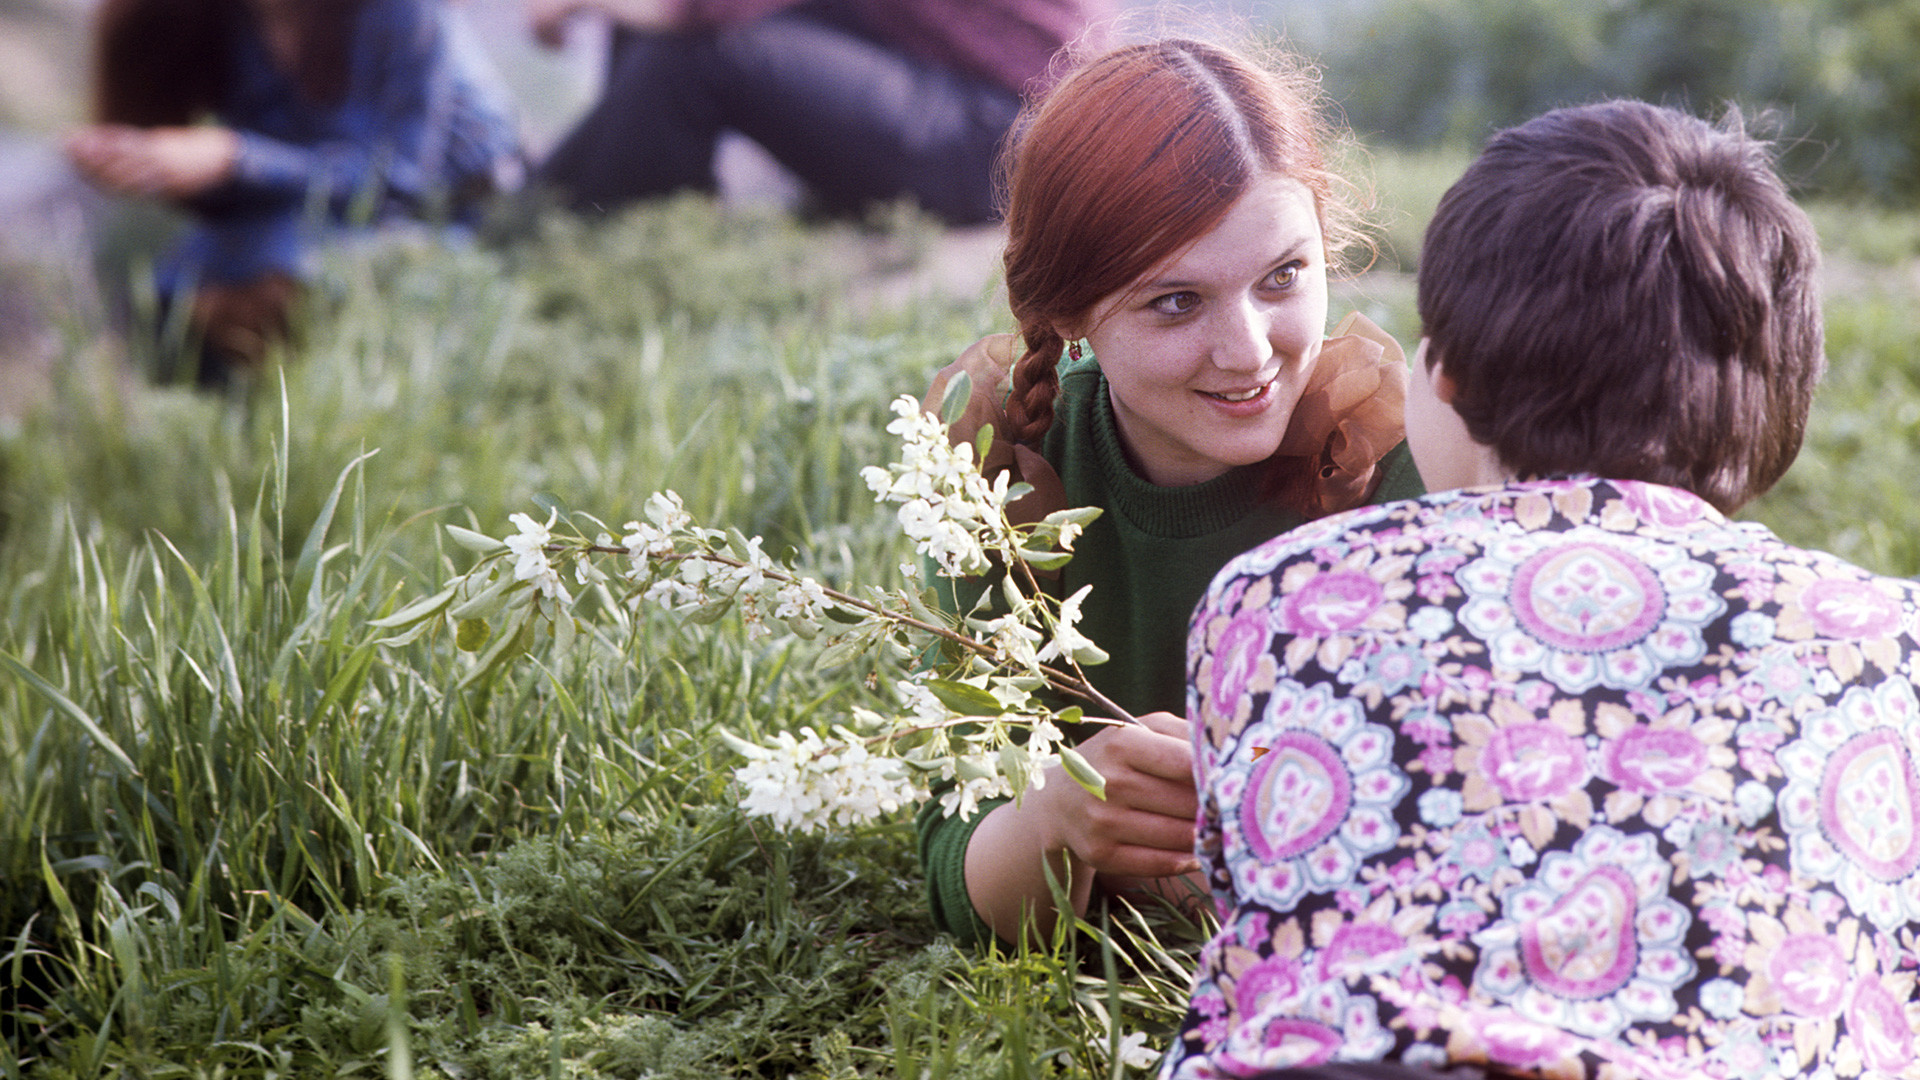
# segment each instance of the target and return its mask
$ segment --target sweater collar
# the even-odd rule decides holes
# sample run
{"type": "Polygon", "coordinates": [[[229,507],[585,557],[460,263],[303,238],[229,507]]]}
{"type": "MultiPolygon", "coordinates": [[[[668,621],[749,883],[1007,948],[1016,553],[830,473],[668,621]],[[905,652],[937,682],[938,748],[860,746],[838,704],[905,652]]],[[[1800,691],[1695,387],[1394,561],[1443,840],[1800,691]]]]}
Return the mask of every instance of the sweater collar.
{"type": "Polygon", "coordinates": [[[1236,467],[1218,477],[1194,485],[1164,486],[1154,484],[1139,475],[1127,460],[1113,412],[1108,383],[1103,373],[1098,379],[1091,411],[1093,445],[1096,464],[1109,497],[1107,510],[1126,519],[1134,527],[1147,534],[1168,539],[1189,539],[1217,532],[1241,520],[1261,503],[1258,497],[1261,464],[1236,467]]]}

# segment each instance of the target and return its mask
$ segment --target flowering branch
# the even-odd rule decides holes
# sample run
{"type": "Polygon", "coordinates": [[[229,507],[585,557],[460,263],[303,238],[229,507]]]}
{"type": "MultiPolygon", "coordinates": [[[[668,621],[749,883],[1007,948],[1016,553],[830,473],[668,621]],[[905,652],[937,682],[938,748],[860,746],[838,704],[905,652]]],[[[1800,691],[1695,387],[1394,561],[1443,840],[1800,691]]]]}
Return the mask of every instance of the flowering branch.
{"type": "MultiPolygon", "coordinates": [[[[574,632],[568,570],[576,585],[615,586],[621,604],[668,609],[705,624],[736,611],[751,633],[768,633],[775,624],[804,639],[827,638],[821,664],[843,662],[877,647],[910,664],[935,640],[950,647],[942,661],[915,671],[893,684],[903,715],[888,717],[859,707],[826,738],[816,731],[778,732],[768,746],[726,736],[747,763],[734,774],[746,789],[745,808],[785,826],[809,828],[854,824],[937,795],[946,813],[972,814],[980,800],[1043,785],[1045,768],[1058,761],[1075,781],[1103,797],[1100,774],[1063,740],[1058,724],[1082,719],[1079,706],[1056,711],[1041,692],[1078,698],[1115,723],[1139,722],[1092,686],[1083,669],[1107,658],[1076,626],[1088,587],[1062,600],[1040,588],[1035,570],[1055,570],[1071,558],[1072,544],[1098,509],[1062,510],[1032,524],[1013,525],[1005,507],[1031,489],[1002,475],[989,483],[974,463],[975,445],[950,445],[944,424],[902,396],[887,430],[903,440],[899,461],[861,471],[877,501],[898,503],[898,524],[943,577],[994,581],[970,611],[942,612],[917,590],[867,588],[865,597],[824,585],[767,556],[758,537],[697,526],[673,491],[654,493],[617,543],[608,533],[555,535],[563,515],[555,505],[544,524],[521,512],[509,516],[517,531],[502,540],[451,525],[448,534],[483,558],[445,590],[372,623],[399,643],[451,622],[458,647],[477,654],[465,680],[473,682],[526,650],[543,621],[560,640],[574,632]]],[[[983,456],[993,434],[987,429],[978,447],[983,456]]]]}

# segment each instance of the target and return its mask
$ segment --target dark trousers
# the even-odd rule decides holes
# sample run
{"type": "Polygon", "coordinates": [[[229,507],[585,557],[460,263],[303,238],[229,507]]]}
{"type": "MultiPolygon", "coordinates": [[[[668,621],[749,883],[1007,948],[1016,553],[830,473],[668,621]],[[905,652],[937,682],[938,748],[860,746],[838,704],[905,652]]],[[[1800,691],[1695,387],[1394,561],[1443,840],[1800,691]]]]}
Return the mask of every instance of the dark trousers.
{"type": "Polygon", "coordinates": [[[925,209],[957,225],[993,219],[993,166],[998,147],[1018,113],[1018,96],[994,82],[934,66],[866,36],[827,5],[809,5],[724,29],[681,33],[617,32],[604,95],[542,165],[538,177],[577,210],[606,211],[632,200],[685,189],[714,190],[714,148],[722,130],[734,129],[759,143],[805,183],[814,202],[829,213],[857,213],[873,202],[912,197],[925,209]]]}

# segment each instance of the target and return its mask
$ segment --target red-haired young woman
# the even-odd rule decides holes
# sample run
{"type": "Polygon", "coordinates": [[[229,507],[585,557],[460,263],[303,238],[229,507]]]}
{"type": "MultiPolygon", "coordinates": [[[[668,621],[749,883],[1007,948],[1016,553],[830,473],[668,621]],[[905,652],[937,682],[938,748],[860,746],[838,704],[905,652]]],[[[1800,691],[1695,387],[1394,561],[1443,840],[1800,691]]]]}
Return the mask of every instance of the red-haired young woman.
{"type": "Polygon", "coordinates": [[[1325,339],[1330,261],[1356,239],[1356,210],[1325,159],[1332,136],[1312,75],[1288,60],[1264,64],[1204,42],[1167,40],[1118,48],[1077,67],[1031,108],[1007,160],[1007,289],[1020,334],[982,341],[938,377],[927,401],[936,408],[953,373],[968,373],[974,393],[956,439],[993,423],[998,449],[986,463],[1036,487],[1030,508],[1102,507],[1057,584],[1064,597],[1091,583],[1081,626],[1112,658],[1088,672],[1101,691],[1145,725],[1101,728],[1078,746],[1107,780],[1103,802],[1060,774],[1015,802],[983,802],[980,814],[947,816],[932,803],[918,823],[935,922],[963,939],[1019,938],[1022,925],[1050,926],[1055,915],[1047,868],[1067,882],[1075,911],[1083,911],[1097,888],[1127,890],[1193,872],[1195,799],[1184,689],[1184,626],[1211,577],[1231,556],[1317,516],[1372,501],[1408,497],[1421,491],[1401,436],[1406,367],[1397,344],[1368,325],[1325,339]]]}

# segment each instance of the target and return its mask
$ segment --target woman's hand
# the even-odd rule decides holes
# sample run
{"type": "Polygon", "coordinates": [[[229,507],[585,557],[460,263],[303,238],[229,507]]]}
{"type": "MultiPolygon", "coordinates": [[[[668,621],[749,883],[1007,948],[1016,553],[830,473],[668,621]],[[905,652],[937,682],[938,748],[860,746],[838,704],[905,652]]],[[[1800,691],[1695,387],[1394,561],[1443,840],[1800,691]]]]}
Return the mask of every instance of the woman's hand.
{"type": "Polygon", "coordinates": [[[66,152],[77,169],[96,185],[121,194],[176,200],[197,196],[231,178],[239,148],[238,135],[230,129],[216,126],[141,128],[124,125],[104,124],[85,127],[68,136],[66,152]]]}
{"type": "Polygon", "coordinates": [[[969,843],[965,861],[968,892],[976,911],[1002,938],[1017,940],[1024,922],[1045,933],[1057,914],[1047,882],[1047,869],[1066,884],[1075,913],[1084,913],[1096,876],[1123,887],[1137,887],[1143,879],[1165,879],[1198,871],[1194,849],[1195,793],[1189,722],[1166,712],[1141,715],[1141,724],[1108,727],[1076,748],[1105,778],[1105,801],[1094,797],[1057,767],[1048,770],[1043,788],[1029,788],[1019,803],[998,807],[983,820],[969,843]]]}
{"type": "Polygon", "coordinates": [[[1105,800],[1097,799],[1063,773],[1049,774],[1046,787],[1027,796],[1047,809],[1054,827],[1045,830],[1049,850],[1064,850],[1099,874],[1133,878],[1169,877],[1198,869],[1194,851],[1194,823],[1198,803],[1193,778],[1190,726],[1187,720],[1162,711],[1141,716],[1142,725],[1109,726],[1076,748],[1105,779],[1105,800]]]}
{"type": "Polygon", "coordinates": [[[533,35],[540,44],[549,48],[560,48],[566,43],[565,26],[576,13],[594,7],[590,0],[528,0],[526,10],[533,35]]]}
{"type": "Polygon", "coordinates": [[[596,11],[629,28],[644,31],[662,31],[674,28],[677,11],[671,0],[528,0],[527,9],[534,36],[544,46],[557,48],[565,43],[564,27],[574,14],[583,11],[596,11]]]}

